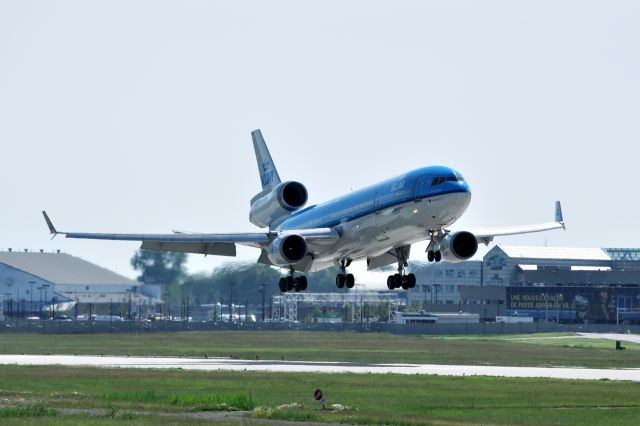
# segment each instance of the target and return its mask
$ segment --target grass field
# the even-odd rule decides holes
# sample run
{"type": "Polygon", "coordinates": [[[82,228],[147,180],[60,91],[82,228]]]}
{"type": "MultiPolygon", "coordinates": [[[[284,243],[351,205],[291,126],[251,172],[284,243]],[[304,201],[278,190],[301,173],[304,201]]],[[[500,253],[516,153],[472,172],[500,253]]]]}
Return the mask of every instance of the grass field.
{"type": "MultiPolygon", "coordinates": [[[[98,425],[129,424],[169,425],[232,424],[291,421],[360,424],[466,424],[550,425],[561,424],[636,424],[640,414],[640,383],[603,381],[577,381],[544,379],[383,375],[274,373],[252,372],[199,372],[176,370],[132,370],[85,368],[0,366],[0,424],[84,425],[89,422],[98,425]],[[322,388],[329,404],[342,404],[342,409],[322,410],[311,396],[316,388],[322,388]]],[[[378,363],[395,362],[531,366],[640,367],[640,345],[625,343],[627,351],[615,351],[613,341],[582,338],[567,334],[506,335],[492,336],[399,336],[382,333],[286,332],[261,331],[253,332],[224,331],[127,334],[42,335],[38,334],[0,334],[0,353],[55,354],[155,355],[213,356],[268,359],[315,360],[378,363]]]]}
{"type": "Polygon", "coordinates": [[[266,331],[220,331],[208,332],[142,333],[45,335],[41,334],[0,334],[0,353],[5,354],[75,354],[135,355],[144,356],[176,356],[180,354],[190,357],[216,356],[225,357],[233,355],[243,359],[280,359],[283,355],[288,360],[337,361],[377,363],[421,363],[522,366],[575,366],[597,368],[640,368],[640,345],[625,342],[626,351],[616,351],[614,341],[581,338],[570,335],[553,334],[431,337],[427,336],[402,336],[383,333],[266,331]]]}
{"type": "Polygon", "coordinates": [[[640,384],[627,382],[469,377],[407,376],[397,375],[317,374],[242,372],[194,372],[174,370],[136,370],[0,366],[0,424],[86,424],[89,417],[94,424],[203,424],[217,419],[188,417],[232,409],[243,410],[227,420],[222,419],[222,424],[236,424],[251,420],[272,419],[359,424],[492,424],[529,425],[582,424],[586,422],[601,425],[637,424],[640,413],[640,384]],[[313,399],[313,392],[317,388],[323,389],[328,404],[340,404],[346,408],[339,410],[322,410],[313,399]],[[67,412],[62,408],[90,410],[82,414],[67,412]],[[172,413],[182,417],[167,417],[172,413]]]}

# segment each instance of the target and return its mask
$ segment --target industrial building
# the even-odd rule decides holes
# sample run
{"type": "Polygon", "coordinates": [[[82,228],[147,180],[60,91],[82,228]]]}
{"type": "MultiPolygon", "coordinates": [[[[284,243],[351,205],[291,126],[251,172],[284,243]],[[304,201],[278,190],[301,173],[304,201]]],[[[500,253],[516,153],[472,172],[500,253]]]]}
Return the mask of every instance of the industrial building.
{"type": "Polygon", "coordinates": [[[409,306],[419,306],[433,311],[436,306],[449,305],[448,311],[463,310],[480,313],[483,318],[494,318],[499,315],[530,315],[537,319],[564,320],[589,320],[599,322],[640,319],[640,249],[630,248],[574,248],[513,246],[497,245],[485,254],[482,261],[471,261],[454,264],[448,263],[431,264],[413,269],[418,285],[407,293],[409,306]]]}
{"type": "MultiPolygon", "coordinates": [[[[157,284],[144,284],[130,279],[82,259],[60,252],[55,253],[23,251],[10,251],[0,252],[0,277],[1,313],[6,317],[48,316],[53,312],[66,311],[77,305],[91,306],[94,313],[107,310],[113,311],[113,305],[126,305],[124,311],[128,313],[139,312],[142,307],[153,312],[154,305],[161,302],[161,286],[157,284]]],[[[116,312],[123,312],[122,307],[116,312]]]]}

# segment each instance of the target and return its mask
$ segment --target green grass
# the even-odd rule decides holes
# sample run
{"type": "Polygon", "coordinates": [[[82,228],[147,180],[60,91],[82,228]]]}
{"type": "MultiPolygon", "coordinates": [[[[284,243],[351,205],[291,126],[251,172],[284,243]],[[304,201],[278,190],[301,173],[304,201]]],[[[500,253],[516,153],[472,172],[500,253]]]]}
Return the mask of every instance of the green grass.
{"type": "Polygon", "coordinates": [[[232,394],[178,395],[150,390],[143,392],[110,392],[101,396],[102,399],[114,401],[123,401],[153,403],[167,404],[186,407],[199,411],[226,411],[253,410],[255,406],[252,400],[251,394],[232,394]]]}
{"type": "Polygon", "coordinates": [[[25,405],[11,407],[0,407],[0,418],[27,417],[35,417],[54,416],[58,414],[57,410],[47,408],[42,405],[38,404],[29,404],[25,405]]]}
{"type": "Polygon", "coordinates": [[[244,372],[199,372],[175,370],[133,370],[57,367],[1,366],[0,371],[0,399],[5,406],[22,407],[27,416],[13,415],[6,424],[83,424],[76,414],[64,414],[64,408],[108,410],[103,414],[89,416],[92,424],[204,424],[204,419],[189,417],[196,413],[210,410],[212,402],[223,401],[228,404],[238,399],[245,404],[246,413],[228,414],[236,417],[230,419],[228,424],[236,424],[244,419],[264,419],[331,422],[353,424],[397,424],[406,425],[443,424],[581,425],[587,422],[600,425],[636,424],[640,414],[640,383],[627,382],[477,377],[448,377],[419,375],[327,374],[244,372]],[[342,404],[343,408],[322,410],[313,398],[313,392],[317,387],[323,390],[329,408],[334,404],[342,404]],[[177,413],[180,417],[166,418],[159,413],[177,413]],[[39,413],[58,413],[44,418],[39,413]]]}
{"type": "Polygon", "coordinates": [[[194,331],[169,333],[75,334],[60,335],[26,334],[0,334],[0,353],[53,354],[127,355],[136,356],[164,356],[217,357],[237,356],[241,359],[279,359],[283,356],[288,360],[330,361],[374,363],[423,363],[520,366],[575,366],[597,368],[640,368],[640,345],[625,343],[626,351],[616,351],[614,341],[578,338],[558,333],[542,335],[449,336],[445,337],[391,335],[386,333],[267,331],[221,331],[209,332],[194,331]]]}

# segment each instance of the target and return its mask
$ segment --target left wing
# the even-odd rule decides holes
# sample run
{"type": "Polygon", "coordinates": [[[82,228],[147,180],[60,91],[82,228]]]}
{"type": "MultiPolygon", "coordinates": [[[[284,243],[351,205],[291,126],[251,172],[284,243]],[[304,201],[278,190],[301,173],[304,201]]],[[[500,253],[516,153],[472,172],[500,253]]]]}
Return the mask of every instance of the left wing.
{"type": "Polygon", "coordinates": [[[561,205],[560,201],[556,201],[555,208],[555,221],[553,222],[529,225],[506,227],[478,228],[467,230],[476,236],[477,241],[488,245],[495,237],[539,232],[556,229],[566,229],[562,213],[561,205]]]}
{"type": "Polygon", "coordinates": [[[274,232],[217,234],[205,233],[189,233],[175,232],[171,234],[137,234],[58,232],[45,211],[42,211],[50,232],[54,237],[59,234],[69,238],[129,241],[141,241],[141,248],[153,250],[170,251],[228,256],[236,256],[236,244],[259,248],[265,248],[276,238],[292,234],[297,234],[310,241],[319,240],[335,239],[340,238],[336,230],[329,228],[324,228],[297,230],[291,230],[274,232]]]}

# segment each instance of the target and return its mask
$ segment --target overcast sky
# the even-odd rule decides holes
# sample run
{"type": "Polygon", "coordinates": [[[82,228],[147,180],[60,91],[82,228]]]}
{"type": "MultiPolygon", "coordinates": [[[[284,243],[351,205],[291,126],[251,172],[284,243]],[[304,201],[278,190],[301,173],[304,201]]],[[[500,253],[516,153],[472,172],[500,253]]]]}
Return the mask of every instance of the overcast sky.
{"type": "MultiPolygon", "coordinates": [[[[505,244],[592,247],[640,247],[638,180],[640,121],[640,2],[570,1],[386,1],[268,1],[122,1],[0,1],[0,6],[0,109],[1,183],[0,249],[60,249],[131,277],[136,275],[128,263],[138,243],[50,239],[40,212],[46,208],[59,230],[109,232],[165,232],[175,229],[212,232],[255,231],[248,221],[249,199],[261,189],[249,131],[261,127],[282,178],[299,180],[307,186],[313,204],[418,167],[439,164],[455,167],[467,178],[473,193],[472,205],[454,228],[526,224],[552,220],[554,200],[562,200],[568,230],[500,239],[505,244]]],[[[210,269],[229,258],[191,256],[190,270],[210,269]]],[[[258,250],[239,249],[239,259],[257,260],[258,250]]],[[[413,259],[426,260],[423,247],[413,250],[413,259]]]]}

